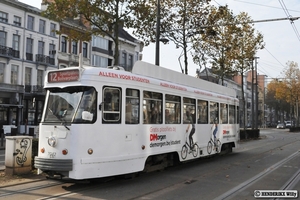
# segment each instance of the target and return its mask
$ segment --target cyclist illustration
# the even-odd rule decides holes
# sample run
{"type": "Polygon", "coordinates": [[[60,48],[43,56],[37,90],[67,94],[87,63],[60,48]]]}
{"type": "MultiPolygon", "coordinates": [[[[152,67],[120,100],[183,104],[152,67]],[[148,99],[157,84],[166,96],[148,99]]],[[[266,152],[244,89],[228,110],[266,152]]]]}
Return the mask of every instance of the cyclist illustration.
{"type": "Polygon", "coordinates": [[[218,130],[218,123],[216,118],[214,121],[214,124],[211,129],[215,129],[213,130],[214,142],[216,142],[216,134],[218,130]]]}
{"type": "Polygon", "coordinates": [[[186,139],[185,143],[182,148],[181,155],[182,159],[185,159],[187,157],[188,149],[190,149],[189,154],[192,153],[195,158],[198,154],[198,150],[199,148],[196,141],[196,143],[194,143],[193,138],[193,136],[195,132],[195,124],[193,123],[193,119],[191,115],[190,111],[186,111],[186,117],[187,115],[186,121],[188,124],[185,134],[186,134],[186,139]],[[188,141],[189,138],[189,143],[188,141]]]}
{"type": "Polygon", "coordinates": [[[218,131],[218,121],[219,120],[215,119],[212,128],[211,126],[211,130],[213,130],[213,139],[211,136],[209,143],[208,141],[207,150],[208,154],[211,154],[213,146],[214,148],[214,149],[218,154],[221,150],[221,144],[220,140],[216,137],[216,135],[218,131]]]}
{"type": "Polygon", "coordinates": [[[192,126],[189,134],[189,142],[190,146],[192,146],[194,142],[193,141],[193,136],[195,132],[195,124],[193,123],[193,119],[191,114],[190,111],[186,111],[186,113],[187,119],[186,119],[189,123],[187,128],[186,131],[187,132],[189,131],[190,127],[191,126],[192,126]]]}

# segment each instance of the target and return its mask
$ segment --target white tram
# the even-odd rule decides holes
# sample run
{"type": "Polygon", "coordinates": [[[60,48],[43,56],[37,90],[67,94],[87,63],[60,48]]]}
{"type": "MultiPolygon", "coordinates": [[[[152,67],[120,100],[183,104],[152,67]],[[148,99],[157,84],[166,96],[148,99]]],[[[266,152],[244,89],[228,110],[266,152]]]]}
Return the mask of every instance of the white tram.
{"type": "Polygon", "coordinates": [[[67,68],[48,72],[45,82],[46,96],[43,114],[39,128],[39,151],[34,164],[40,173],[44,172],[50,175],[59,175],[75,179],[88,179],[162,169],[173,164],[215,154],[221,150],[231,152],[233,147],[237,147],[239,138],[238,109],[239,103],[234,90],[229,88],[199,79],[154,65],[138,61],[131,72],[109,68],[100,68],[85,66],[67,68]],[[216,140],[212,134],[216,129],[216,140]]]}

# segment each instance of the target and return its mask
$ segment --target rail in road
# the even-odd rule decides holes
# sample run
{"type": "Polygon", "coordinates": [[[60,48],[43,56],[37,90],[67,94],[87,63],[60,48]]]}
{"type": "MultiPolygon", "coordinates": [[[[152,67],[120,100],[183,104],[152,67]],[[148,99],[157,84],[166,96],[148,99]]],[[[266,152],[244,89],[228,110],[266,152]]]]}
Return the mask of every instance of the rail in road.
{"type": "MultiPolygon", "coordinates": [[[[281,160],[260,173],[240,184],[234,188],[223,194],[214,199],[219,200],[223,200],[235,198],[243,198],[242,192],[246,190],[246,189],[254,186],[256,189],[252,190],[255,192],[255,191],[259,191],[258,189],[258,185],[254,185],[261,181],[263,181],[267,176],[271,176],[273,180],[277,180],[278,176],[282,176],[282,171],[278,173],[278,170],[282,170],[282,166],[283,167],[288,164],[291,165],[295,166],[297,165],[300,158],[300,151],[296,151],[295,153],[286,158],[281,160]]],[[[296,185],[299,181],[300,175],[300,169],[299,169],[291,176],[285,177],[289,179],[278,189],[281,190],[293,190],[296,185]]]]}
{"type": "Polygon", "coordinates": [[[5,185],[0,188],[0,199],[41,199],[137,199],[217,199],[231,200],[240,199],[254,199],[254,192],[260,190],[295,190],[300,191],[300,154],[299,150],[300,138],[300,133],[289,133],[283,130],[267,131],[261,131],[262,139],[249,141],[240,143],[240,148],[235,150],[232,154],[203,159],[169,168],[162,172],[154,172],[146,174],[142,174],[138,177],[133,179],[124,179],[120,177],[113,177],[91,181],[81,181],[40,179],[22,184],[5,185]]]}

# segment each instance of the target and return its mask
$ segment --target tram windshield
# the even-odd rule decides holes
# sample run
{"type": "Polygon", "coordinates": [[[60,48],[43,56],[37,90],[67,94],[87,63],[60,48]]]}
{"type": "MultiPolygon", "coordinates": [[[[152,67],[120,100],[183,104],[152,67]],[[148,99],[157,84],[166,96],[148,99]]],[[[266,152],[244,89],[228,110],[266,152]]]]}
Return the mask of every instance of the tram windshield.
{"type": "Polygon", "coordinates": [[[96,112],[97,94],[96,90],[92,87],[85,87],[75,86],[77,87],[55,88],[49,88],[47,94],[46,99],[47,101],[45,105],[46,107],[44,117],[41,122],[50,123],[58,123],[66,125],[72,123],[94,123],[96,120],[96,112]]]}

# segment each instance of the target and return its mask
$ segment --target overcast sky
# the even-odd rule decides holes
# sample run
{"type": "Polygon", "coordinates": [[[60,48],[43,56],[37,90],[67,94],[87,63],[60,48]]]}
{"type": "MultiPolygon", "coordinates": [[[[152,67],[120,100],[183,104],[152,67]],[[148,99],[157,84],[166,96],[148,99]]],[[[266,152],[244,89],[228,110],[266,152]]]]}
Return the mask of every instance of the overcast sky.
{"type": "MultiPolygon", "coordinates": [[[[292,61],[296,62],[300,65],[300,19],[296,20],[292,23],[288,20],[275,20],[278,19],[287,18],[287,16],[294,17],[300,17],[300,0],[212,0],[211,2],[216,5],[228,5],[230,10],[232,10],[234,14],[238,14],[241,12],[247,12],[250,17],[254,20],[261,20],[274,19],[275,21],[255,23],[255,29],[263,34],[266,45],[265,49],[259,50],[257,54],[258,60],[258,73],[266,75],[271,78],[283,77],[282,73],[288,61],[292,61]]],[[[161,42],[160,47],[160,65],[164,67],[172,69],[181,72],[180,65],[178,59],[181,55],[182,49],[176,49],[174,44],[170,43],[165,45],[161,42]]],[[[155,43],[144,48],[143,55],[143,61],[155,64],[155,43]]],[[[197,68],[201,68],[193,63],[190,54],[189,57],[189,74],[194,76],[197,68]]],[[[42,0],[18,0],[35,7],[40,8],[42,0]]],[[[181,59],[182,67],[183,65],[183,60],[181,59]]]]}

